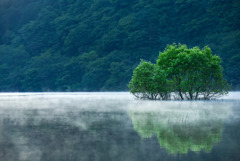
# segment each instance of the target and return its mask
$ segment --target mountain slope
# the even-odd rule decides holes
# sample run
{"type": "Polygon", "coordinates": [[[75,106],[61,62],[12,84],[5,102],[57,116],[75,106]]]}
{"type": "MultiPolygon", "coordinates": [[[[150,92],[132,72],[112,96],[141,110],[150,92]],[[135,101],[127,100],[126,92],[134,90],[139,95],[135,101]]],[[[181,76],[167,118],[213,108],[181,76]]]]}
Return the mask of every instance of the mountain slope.
{"type": "Polygon", "coordinates": [[[0,91],[73,91],[128,90],[127,85],[132,75],[132,71],[138,64],[141,59],[153,61],[157,58],[158,52],[163,50],[167,44],[176,43],[180,42],[189,46],[189,47],[198,46],[202,47],[208,44],[212,49],[214,54],[219,55],[223,60],[223,65],[226,78],[236,87],[240,85],[240,76],[238,70],[240,66],[240,20],[240,2],[237,0],[222,1],[212,0],[163,0],[161,1],[151,0],[43,0],[5,0],[0,2],[0,91]]]}

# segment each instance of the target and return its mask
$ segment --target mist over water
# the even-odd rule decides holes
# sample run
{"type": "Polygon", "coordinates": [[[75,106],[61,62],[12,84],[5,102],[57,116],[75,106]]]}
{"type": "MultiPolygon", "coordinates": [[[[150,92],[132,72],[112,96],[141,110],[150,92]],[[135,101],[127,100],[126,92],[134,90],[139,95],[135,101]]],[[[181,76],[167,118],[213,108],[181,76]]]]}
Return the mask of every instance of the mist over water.
{"type": "Polygon", "coordinates": [[[203,160],[239,160],[240,158],[238,151],[240,147],[240,92],[231,92],[228,96],[212,101],[157,101],[137,100],[133,96],[126,92],[108,92],[104,93],[0,93],[0,160],[12,161],[46,161],[61,160],[65,161],[80,160],[161,160],[203,160]]]}

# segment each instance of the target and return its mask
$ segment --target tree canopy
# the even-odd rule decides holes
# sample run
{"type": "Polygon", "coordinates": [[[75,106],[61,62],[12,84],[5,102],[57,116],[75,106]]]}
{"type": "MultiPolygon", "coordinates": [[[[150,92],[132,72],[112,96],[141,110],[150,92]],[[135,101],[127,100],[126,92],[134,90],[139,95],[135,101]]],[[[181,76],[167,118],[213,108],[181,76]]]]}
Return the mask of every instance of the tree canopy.
{"type": "Polygon", "coordinates": [[[157,60],[157,64],[153,64],[149,62],[142,61],[139,66],[134,69],[132,79],[129,84],[130,92],[139,98],[158,99],[178,99],[185,100],[210,99],[218,97],[223,95],[227,93],[230,87],[227,82],[223,77],[223,70],[220,64],[221,60],[219,56],[213,55],[211,49],[206,46],[202,49],[195,47],[188,49],[186,45],[178,45],[174,44],[172,45],[168,45],[164,51],[160,52],[159,56],[157,60]]]}
{"type": "Polygon", "coordinates": [[[159,68],[156,64],[152,64],[151,62],[147,62],[142,60],[140,64],[134,69],[132,79],[129,84],[130,92],[136,96],[137,98],[156,99],[168,99],[169,97],[169,92],[166,75],[164,71],[159,68]]]}

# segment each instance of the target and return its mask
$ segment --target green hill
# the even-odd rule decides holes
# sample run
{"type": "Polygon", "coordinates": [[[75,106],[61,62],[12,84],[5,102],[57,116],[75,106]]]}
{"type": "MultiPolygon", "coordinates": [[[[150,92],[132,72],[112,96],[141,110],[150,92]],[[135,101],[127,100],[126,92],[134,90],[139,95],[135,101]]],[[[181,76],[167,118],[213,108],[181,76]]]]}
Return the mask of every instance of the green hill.
{"type": "Polygon", "coordinates": [[[0,91],[113,91],[128,90],[127,85],[132,75],[132,71],[139,63],[140,59],[145,59],[155,62],[159,51],[162,51],[167,44],[178,43],[187,44],[188,47],[209,45],[212,49],[214,54],[218,55],[222,58],[225,76],[235,89],[240,86],[240,75],[239,71],[240,65],[240,0],[200,0],[86,0],[2,0],[0,3],[0,91]]]}

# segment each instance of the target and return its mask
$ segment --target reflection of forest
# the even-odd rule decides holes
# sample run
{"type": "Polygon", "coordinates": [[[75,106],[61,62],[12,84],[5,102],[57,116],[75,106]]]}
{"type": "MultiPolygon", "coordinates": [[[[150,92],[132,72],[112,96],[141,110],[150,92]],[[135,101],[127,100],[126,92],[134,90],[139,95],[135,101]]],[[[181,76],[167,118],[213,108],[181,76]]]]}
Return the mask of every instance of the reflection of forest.
{"type": "MultiPolygon", "coordinates": [[[[189,108],[191,103],[187,103],[185,107],[179,107],[176,105],[165,109],[155,110],[144,110],[146,111],[137,110],[129,112],[129,116],[131,117],[134,128],[139,134],[143,138],[148,138],[156,136],[161,147],[164,147],[169,153],[176,154],[178,153],[183,154],[187,153],[189,151],[201,151],[209,152],[212,150],[214,143],[218,143],[221,139],[221,136],[223,127],[222,122],[227,113],[225,109],[220,107],[214,110],[211,106],[209,109],[205,108],[193,109],[189,108]]],[[[139,106],[144,106],[144,103],[139,106]]]]}
{"type": "Polygon", "coordinates": [[[12,111],[5,110],[5,112],[0,114],[0,161],[80,161],[78,160],[85,161],[97,160],[101,161],[110,160],[127,160],[131,158],[133,160],[141,160],[142,155],[136,155],[135,150],[140,148],[140,151],[144,151],[139,146],[140,139],[132,129],[131,125],[131,121],[126,113],[118,112],[98,112],[78,111],[66,110],[62,113],[57,113],[52,110],[45,109],[47,110],[18,110],[19,116],[10,115],[12,111]]]}

